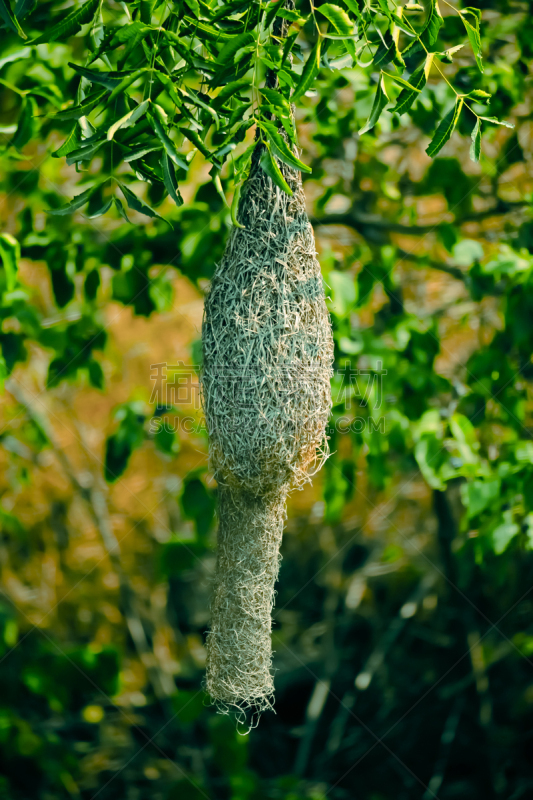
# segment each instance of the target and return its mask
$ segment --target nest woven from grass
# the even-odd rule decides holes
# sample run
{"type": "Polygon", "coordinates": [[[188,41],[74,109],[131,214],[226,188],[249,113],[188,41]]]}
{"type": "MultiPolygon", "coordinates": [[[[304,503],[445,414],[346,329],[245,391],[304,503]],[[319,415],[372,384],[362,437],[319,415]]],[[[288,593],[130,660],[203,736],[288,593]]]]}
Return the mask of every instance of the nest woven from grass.
{"type": "Polygon", "coordinates": [[[273,692],[271,637],[271,621],[287,493],[310,479],[329,455],[325,431],[331,407],[332,335],[312,229],[306,214],[300,173],[281,164],[282,172],[293,192],[292,198],[275,186],[258,165],[262,145],[258,145],[239,206],[239,220],[245,229],[234,228],[206,298],[202,335],[204,356],[202,379],[202,395],[210,441],[210,462],[219,486],[218,556],[212,607],[212,624],[207,639],[207,690],[223,711],[233,707],[260,712],[272,706],[273,692]]]}

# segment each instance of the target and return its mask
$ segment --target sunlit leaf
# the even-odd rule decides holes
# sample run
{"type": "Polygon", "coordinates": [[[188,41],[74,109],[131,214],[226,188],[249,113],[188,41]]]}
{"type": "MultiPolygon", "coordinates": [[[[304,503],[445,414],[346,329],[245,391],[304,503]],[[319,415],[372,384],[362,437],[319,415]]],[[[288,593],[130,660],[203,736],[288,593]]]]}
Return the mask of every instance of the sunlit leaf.
{"type": "Polygon", "coordinates": [[[141,158],[149,153],[157,150],[161,150],[161,144],[151,145],[141,145],[135,148],[124,156],[123,160],[127,163],[141,158]]]}
{"type": "Polygon", "coordinates": [[[371,112],[366,124],[359,131],[360,136],[373,128],[377,122],[382,112],[389,101],[385,89],[383,77],[380,75],[371,112]]]}
{"type": "Polygon", "coordinates": [[[80,130],[79,126],[76,122],[67,138],[60,148],[52,153],[52,157],[59,158],[68,155],[79,147],[80,141],[80,130]]]}
{"type": "Polygon", "coordinates": [[[354,32],[354,25],[345,10],[338,6],[328,3],[317,6],[316,10],[326,18],[332,25],[339,35],[352,35],[354,32]]]}
{"type": "Polygon", "coordinates": [[[470,149],[470,157],[472,161],[477,162],[479,161],[481,150],[481,120],[478,118],[475,125],[471,135],[471,139],[472,141],[470,149]]]}
{"type": "MultiPolygon", "coordinates": [[[[466,30],[471,47],[478,67],[481,73],[483,73],[482,52],[480,33],[480,14],[477,13],[472,14],[472,9],[468,8],[461,11],[460,15],[466,30]],[[474,25],[465,17],[468,14],[474,17],[474,25]]],[[[479,10],[475,9],[474,11],[476,12],[479,10]]]]}
{"type": "Polygon", "coordinates": [[[420,92],[426,84],[428,71],[427,62],[427,58],[425,64],[417,70],[410,78],[410,87],[402,90],[398,96],[396,105],[393,110],[399,114],[403,114],[410,109],[420,92]]]}
{"type": "Polygon", "coordinates": [[[300,78],[300,80],[292,96],[293,102],[303,95],[311,86],[318,72],[320,66],[321,46],[321,39],[319,38],[314,47],[306,62],[300,78]]]}
{"type": "Polygon", "coordinates": [[[2,262],[6,277],[6,282],[8,291],[13,291],[16,285],[18,269],[18,263],[20,259],[20,246],[18,241],[11,234],[3,233],[0,236],[0,258],[2,262]]]}
{"type": "Polygon", "coordinates": [[[498,120],[497,118],[484,116],[479,116],[480,119],[497,125],[502,126],[513,129],[515,127],[514,124],[503,120],[498,120]]]}
{"type": "Polygon", "coordinates": [[[435,156],[449,140],[456,126],[464,103],[463,99],[458,99],[455,105],[441,121],[435,133],[431,142],[426,149],[426,153],[431,157],[435,156]]]}
{"type": "Polygon", "coordinates": [[[109,129],[107,135],[107,140],[112,140],[117,130],[124,128],[130,127],[145,114],[150,102],[149,100],[145,100],[113,124],[109,129]]]}

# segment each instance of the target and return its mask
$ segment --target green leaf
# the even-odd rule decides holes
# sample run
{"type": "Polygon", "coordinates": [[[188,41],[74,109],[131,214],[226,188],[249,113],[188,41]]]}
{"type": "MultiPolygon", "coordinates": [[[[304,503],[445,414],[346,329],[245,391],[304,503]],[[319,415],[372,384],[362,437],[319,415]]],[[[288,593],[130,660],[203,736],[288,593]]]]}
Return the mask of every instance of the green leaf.
{"type": "Polygon", "coordinates": [[[189,89],[188,91],[180,87],[178,90],[186,103],[200,108],[209,114],[213,119],[217,132],[219,129],[219,118],[215,109],[200,99],[193,89],[189,89]]]}
{"type": "Polygon", "coordinates": [[[149,120],[154,129],[166,152],[175,164],[183,169],[188,170],[188,165],[184,158],[178,153],[174,144],[165,130],[161,121],[155,116],[149,115],[149,120]]]}
{"type": "Polygon", "coordinates": [[[385,72],[382,73],[399,85],[406,88],[407,90],[412,91],[416,94],[420,93],[421,89],[415,86],[411,83],[404,79],[399,76],[385,72]]]}
{"type": "Polygon", "coordinates": [[[113,100],[139,78],[143,74],[151,70],[145,66],[129,75],[125,76],[115,87],[107,99],[108,104],[113,100]]]}
{"type": "Polygon", "coordinates": [[[85,4],[73,11],[64,18],[35,39],[30,42],[33,45],[49,42],[58,41],[63,41],[79,32],[81,26],[92,21],[99,7],[100,0],[88,0],[85,4]]]}
{"type": "Polygon", "coordinates": [[[480,19],[477,15],[473,26],[464,16],[467,10],[462,10],[460,14],[468,36],[469,41],[473,51],[477,66],[481,73],[483,73],[482,52],[480,34],[480,19]]]}
{"type": "Polygon", "coordinates": [[[147,99],[141,103],[113,124],[108,131],[107,136],[108,141],[112,140],[117,130],[124,128],[130,127],[135,124],[135,122],[143,116],[149,105],[150,101],[147,99]]]}
{"type": "Polygon", "coordinates": [[[338,6],[326,3],[316,7],[316,10],[328,20],[339,35],[353,35],[354,31],[354,24],[346,12],[338,6]]]}
{"type": "Polygon", "coordinates": [[[460,491],[463,503],[467,510],[468,519],[474,518],[498,500],[501,490],[501,484],[499,479],[485,481],[477,480],[462,484],[460,491]]]}
{"type": "Polygon", "coordinates": [[[306,165],[292,152],[287,143],[274,124],[265,120],[262,120],[258,123],[260,128],[264,131],[270,143],[272,151],[284,163],[298,170],[308,173],[312,172],[311,168],[306,165]]]}
{"type": "Polygon", "coordinates": [[[71,151],[67,156],[67,164],[69,165],[78,162],[90,160],[95,154],[104,144],[106,140],[104,139],[100,139],[85,146],[82,139],[82,146],[71,151]]]}
{"type": "Polygon", "coordinates": [[[267,145],[265,148],[260,160],[260,165],[265,173],[278,187],[291,196],[294,195],[282,174],[278,166],[267,145]]]}
{"type": "Polygon", "coordinates": [[[209,160],[212,158],[212,154],[206,146],[196,131],[188,128],[181,128],[182,132],[184,136],[192,142],[193,144],[205,158],[209,160]]]}
{"type": "Polygon", "coordinates": [[[346,6],[353,12],[357,19],[361,24],[361,25],[366,27],[360,10],[358,5],[357,0],[345,0],[346,6]]]}
{"type": "Polygon", "coordinates": [[[23,148],[33,137],[35,130],[35,119],[37,107],[33,98],[28,96],[24,100],[16,131],[10,143],[14,147],[19,150],[23,148]]]}
{"type": "Polygon", "coordinates": [[[427,52],[437,40],[440,29],[443,25],[443,21],[438,4],[438,0],[430,0],[430,6],[426,20],[421,30],[416,37],[402,52],[404,56],[408,54],[409,56],[413,55],[418,51],[425,48],[427,52]]]}
{"type": "Polygon", "coordinates": [[[17,19],[22,19],[34,10],[37,0],[17,0],[15,7],[14,14],[17,19]]]}
{"type": "Polygon", "coordinates": [[[154,7],[156,3],[156,0],[141,0],[140,5],[140,10],[141,20],[146,24],[151,24],[151,20],[153,12],[154,7]]]}
{"type": "Polygon", "coordinates": [[[482,120],[501,126],[508,127],[506,128],[514,129],[515,125],[506,121],[501,121],[493,117],[480,116],[479,118],[482,120]]]}
{"type": "Polygon", "coordinates": [[[481,101],[488,100],[493,96],[489,93],[480,89],[475,89],[469,93],[468,97],[472,97],[481,101]]]}
{"type": "Polygon", "coordinates": [[[278,12],[284,8],[284,4],[283,0],[271,0],[268,10],[265,15],[263,24],[265,30],[269,29],[274,19],[278,14],[278,12]]]}
{"type": "Polygon", "coordinates": [[[177,179],[176,181],[175,167],[168,154],[165,152],[161,158],[161,168],[162,166],[164,184],[167,191],[178,207],[183,205],[183,200],[180,194],[177,179]]]}
{"type": "Polygon", "coordinates": [[[161,145],[150,145],[141,145],[135,148],[130,152],[125,155],[123,159],[126,164],[137,159],[141,158],[145,155],[156,150],[161,150],[161,145]]]}
{"type": "Polygon", "coordinates": [[[421,472],[427,483],[433,488],[442,491],[445,489],[441,474],[443,447],[441,440],[434,433],[429,431],[423,434],[415,446],[414,451],[414,455],[421,472]]]}
{"type": "Polygon", "coordinates": [[[18,268],[18,262],[20,258],[20,247],[19,242],[10,234],[4,233],[0,235],[0,254],[6,277],[6,283],[8,291],[13,291],[16,287],[18,268]]]}
{"type": "Polygon", "coordinates": [[[276,16],[287,20],[291,22],[296,22],[302,25],[306,23],[310,16],[302,17],[298,12],[288,9],[282,8],[277,12],[276,16]]]}
{"type": "Polygon", "coordinates": [[[132,72],[131,70],[123,72],[101,72],[76,65],[68,61],[68,66],[91,82],[102,85],[110,90],[114,90],[126,77],[131,76],[132,72]]]}
{"type": "Polygon", "coordinates": [[[11,30],[15,32],[23,39],[27,39],[28,37],[22,29],[17,19],[13,13],[10,5],[9,0],[0,0],[0,16],[11,30]]]}
{"type": "Polygon", "coordinates": [[[46,213],[56,216],[62,216],[70,214],[84,205],[88,202],[92,194],[103,184],[101,183],[86,190],[75,197],[67,204],[57,209],[48,209],[46,213]]]}
{"type": "Polygon", "coordinates": [[[472,161],[477,162],[479,161],[481,150],[481,120],[478,118],[474,127],[471,134],[471,139],[472,141],[470,149],[470,157],[472,161]]]}
{"type": "Polygon", "coordinates": [[[263,96],[267,101],[271,105],[283,112],[288,116],[291,114],[289,101],[278,91],[264,87],[260,91],[263,96]]]}
{"type": "Polygon", "coordinates": [[[481,11],[479,8],[471,7],[466,7],[459,13],[464,14],[470,14],[474,16],[480,24],[481,20],[481,11]]]}
{"type": "Polygon", "coordinates": [[[118,185],[122,192],[129,208],[152,218],[160,218],[172,227],[172,225],[163,217],[156,212],[125,185],[117,181],[118,185]]]}
{"type": "Polygon", "coordinates": [[[394,59],[397,50],[397,46],[390,33],[388,30],[385,34],[384,39],[380,44],[374,55],[373,64],[376,67],[387,64],[394,59]]]}
{"type": "Polygon", "coordinates": [[[193,28],[195,37],[202,40],[206,40],[215,43],[230,43],[236,38],[234,34],[226,33],[212,26],[189,17],[184,17],[184,21],[193,28]]]}
{"type": "Polygon", "coordinates": [[[230,38],[226,43],[220,52],[217,60],[220,65],[225,65],[233,61],[235,54],[241,49],[253,43],[255,38],[253,36],[249,31],[230,38]]]}
{"type": "Polygon", "coordinates": [[[450,138],[456,126],[464,103],[463,99],[458,99],[455,105],[441,121],[436,131],[430,144],[426,149],[426,153],[433,158],[442,148],[450,138]]]}
{"type": "Polygon", "coordinates": [[[110,44],[113,47],[130,42],[131,40],[138,39],[142,36],[148,34],[152,29],[151,27],[138,20],[129,23],[116,29],[110,44]]]}
{"type": "Polygon", "coordinates": [[[453,55],[460,50],[466,45],[462,44],[450,48],[445,51],[441,53],[434,53],[442,62],[447,63],[453,63],[453,55]]]}
{"type": "Polygon", "coordinates": [[[131,52],[139,43],[144,38],[149,34],[152,28],[144,24],[140,21],[136,20],[125,25],[107,30],[106,31],[99,44],[90,57],[89,64],[104,55],[124,44],[128,45],[126,53],[131,52]]]}
{"type": "Polygon", "coordinates": [[[32,53],[31,47],[25,46],[20,50],[10,53],[4,57],[0,58],[0,69],[7,64],[12,63],[19,60],[23,60],[29,58],[32,53]]]}
{"type": "Polygon", "coordinates": [[[67,155],[77,149],[80,143],[80,130],[79,126],[76,122],[65,142],[55,151],[51,154],[55,158],[59,158],[67,155]]]}
{"type": "Polygon", "coordinates": [[[331,270],[327,276],[327,283],[332,291],[332,295],[331,302],[329,306],[332,313],[336,316],[340,318],[344,317],[352,311],[357,298],[357,289],[356,284],[352,275],[335,270],[331,270]]]}
{"type": "Polygon", "coordinates": [[[114,203],[116,208],[120,215],[124,220],[130,224],[131,224],[131,222],[124,207],[122,202],[119,198],[115,197],[114,199],[114,203]]]}
{"type": "Polygon", "coordinates": [[[440,29],[443,25],[443,21],[438,4],[438,0],[431,0],[431,4],[426,23],[420,35],[420,41],[427,47],[431,47],[437,40],[440,29]]]}
{"type": "Polygon", "coordinates": [[[390,10],[389,9],[387,0],[378,0],[378,3],[383,14],[388,17],[390,18],[391,14],[390,10]]]}
{"type": "Polygon", "coordinates": [[[316,43],[304,66],[299,82],[292,96],[292,100],[294,101],[301,97],[311,86],[318,71],[320,66],[321,46],[321,39],[319,38],[316,43]]]}
{"type": "Polygon", "coordinates": [[[231,217],[234,227],[242,229],[245,229],[245,226],[240,223],[237,216],[238,212],[241,193],[243,183],[239,183],[235,189],[231,207],[231,217]]]}
{"type": "Polygon", "coordinates": [[[98,90],[93,92],[79,105],[60,111],[53,115],[54,119],[60,120],[77,119],[90,113],[101,101],[106,96],[106,91],[98,90]]]}
{"type": "Polygon", "coordinates": [[[356,57],[355,43],[350,39],[357,38],[357,34],[354,29],[354,24],[344,9],[330,3],[326,3],[320,6],[315,9],[324,16],[329,22],[340,38],[343,39],[346,50],[355,63],[356,57]],[[345,37],[349,37],[347,40],[345,37]]]}
{"type": "Polygon", "coordinates": [[[494,551],[497,555],[501,555],[506,550],[510,543],[520,532],[520,526],[512,521],[512,512],[505,512],[504,515],[507,519],[493,530],[492,536],[494,551]]]}
{"type": "Polygon", "coordinates": [[[382,112],[389,101],[386,93],[382,75],[381,74],[378,83],[375,97],[371,112],[368,120],[364,127],[359,130],[359,136],[367,132],[373,128],[377,122],[382,112]]]}
{"type": "Polygon", "coordinates": [[[425,64],[412,74],[410,80],[411,88],[407,88],[401,91],[398,96],[396,105],[393,110],[400,115],[406,112],[410,109],[418,94],[424,87],[427,81],[428,67],[428,62],[431,58],[431,54],[426,60],[425,64]]]}
{"type": "Polygon", "coordinates": [[[94,219],[103,215],[110,209],[113,203],[113,198],[107,201],[100,207],[91,213],[87,213],[86,216],[87,219],[94,219]]]}
{"type": "MultiPolygon", "coordinates": [[[[399,28],[410,37],[415,37],[416,35],[413,27],[409,21],[404,19],[400,15],[395,13],[391,13],[390,17],[394,22],[397,28],[399,28]]],[[[399,8],[400,13],[403,13],[403,9],[399,8]]],[[[419,9],[423,11],[423,8],[419,9]]]]}
{"type": "Polygon", "coordinates": [[[228,99],[242,90],[250,88],[250,81],[246,79],[231,82],[224,86],[220,91],[217,96],[213,98],[212,102],[213,108],[219,109],[228,99]]]}

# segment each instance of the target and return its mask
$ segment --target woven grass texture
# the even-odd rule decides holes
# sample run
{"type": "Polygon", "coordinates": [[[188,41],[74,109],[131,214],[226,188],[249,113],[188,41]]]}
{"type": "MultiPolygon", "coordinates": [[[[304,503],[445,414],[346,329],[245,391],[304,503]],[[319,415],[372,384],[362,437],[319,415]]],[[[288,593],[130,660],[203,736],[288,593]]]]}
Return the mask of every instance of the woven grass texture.
{"type": "Polygon", "coordinates": [[[245,229],[234,228],[206,298],[202,336],[204,356],[202,379],[202,395],[210,441],[210,462],[219,486],[218,558],[214,586],[211,628],[207,638],[207,667],[206,688],[221,710],[262,711],[273,706],[271,622],[287,493],[309,481],[329,455],[325,431],[331,407],[330,381],[333,357],[333,340],[312,229],[306,214],[300,173],[280,164],[293,193],[292,198],[275,186],[258,165],[260,144],[239,206],[239,220],[245,229]]]}

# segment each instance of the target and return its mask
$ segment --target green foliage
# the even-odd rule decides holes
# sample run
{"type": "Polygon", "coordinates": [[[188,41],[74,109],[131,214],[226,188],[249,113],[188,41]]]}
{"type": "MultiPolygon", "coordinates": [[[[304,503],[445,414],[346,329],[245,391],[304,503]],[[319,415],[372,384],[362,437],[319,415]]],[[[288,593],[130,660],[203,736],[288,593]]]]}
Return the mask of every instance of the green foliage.
{"type": "MultiPolygon", "coordinates": [[[[120,189],[129,208],[153,218],[159,213],[127,186],[135,177],[148,184],[160,203],[167,194],[180,205],[179,185],[186,177],[196,156],[209,162],[216,182],[222,169],[240,186],[250,166],[250,153],[235,173],[234,154],[252,126],[258,126],[269,147],[260,164],[283,191],[289,190],[277,167],[276,158],[301,170],[310,171],[292,152],[296,142],[289,101],[296,102],[311,92],[320,71],[341,69],[339,64],[372,66],[377,72],[377,91],[367,123],[360,130],[361,134],[373,129],[393,96],[385,81],[401,86],[394,111],[408,114],[417,95],[424,91],[431,70],[451,86],[436,60],[450,60],[461,44],[442,52],[437,48],[443,20],[437,0],[432,0],[425,11],[415,5],[390,9],[387,2],[367,3],[362,11],[355,1],[345,7],[328,3],[318,6],[311,16],[302,16],[304,9],[287,10],[281,2],[242,6],[209,4],[198,5],[134,2],[120,10],[89,0],[71,10],[60,10],[29,45],[52,44],[38,55],[47,69],[52,62],[55,42],[68,42],[74,59],[69,64],[70,70],[39,113],[31,89],[21,90],[22,104],[18,127],[10,145],[20,150],[36,135],[34,119],[44,117],[59,127],[69,118],[78,120],[54,155],[88,169],[96,157],[105,159],[99,177],[109,179],[109,198],[98,213],[104,214],[114,207],[123,220],[129,219],[116,189],[120,189]],[[304,51],[297,42],[299,32],[312,27],[316,39],[299,73],[292,59],[304,51]],[[155,155],[160,145],[179,171],[178,175],[155,155]],[[282,51],[278,32],[282,24],[288,28],[282,51]],[[410,78],[403,76],[408,58],[410,71],[417,67],[410,78]],[[118,180],[115,172],[120,165],[129,165],[118,180]],[[274,89],[262,87],[266,72],[274,89]],[[74,45],[74,38],[83,27],[85,36],[74,45]],[[383,70],[391,62],[395,73],[383,70]],[[259,104],[260,93],[266,105],[259,104]]],[[[454,109],[441,119],[427,153],[435,156],[455,130],[463,104],[476,119],[472,158],[479,161],[482,119],[471,102],[489,94],[479,90],[466,94],[456,90],[454,109]]],[[[458,13],[482,73],[480,12],[468,7],[458,13]]],[[[26,37],[6,0],[0,6],[6,27],[26,37]]],[[[52,213],[65,214],[79,209],[96,185],[52,213]]],[[[39,3],[25,19],[26,30],[33,30],[41,16],[39,3]]]]}

